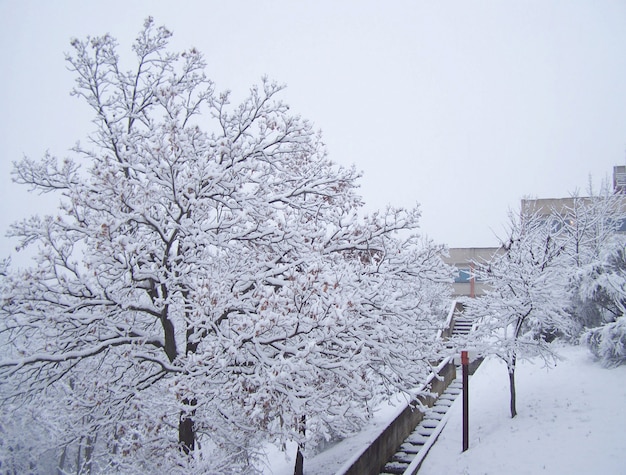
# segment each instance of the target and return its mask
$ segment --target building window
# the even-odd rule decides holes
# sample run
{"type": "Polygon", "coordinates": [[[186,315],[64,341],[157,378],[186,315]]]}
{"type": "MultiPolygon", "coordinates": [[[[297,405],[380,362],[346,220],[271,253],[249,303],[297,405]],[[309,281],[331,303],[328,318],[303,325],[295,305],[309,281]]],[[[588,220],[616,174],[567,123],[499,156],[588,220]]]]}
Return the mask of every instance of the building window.
{"type": "Polygon", "coordinates": [[[468,283],[470,282],[471,274],[470,269],[459,269],[458,275],[455,278],[455,283],[468,283]]]}

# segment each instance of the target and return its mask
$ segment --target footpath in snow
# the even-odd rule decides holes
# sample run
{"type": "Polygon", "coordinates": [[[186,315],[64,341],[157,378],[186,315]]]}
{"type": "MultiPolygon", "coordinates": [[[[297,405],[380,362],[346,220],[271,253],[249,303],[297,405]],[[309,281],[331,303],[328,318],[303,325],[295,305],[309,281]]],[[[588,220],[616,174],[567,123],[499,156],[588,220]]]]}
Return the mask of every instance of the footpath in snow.
{"type": "Polygon", "coordinates": [[[508,378],[504,364],[495,358],[485,361],[470,381],[470,450],[462,453],[462,399],[458,398],[452,407],[448,423],[420,469],[419,475],[461,474],[466,475],[529,475],[544,474],[557,475],[598,474],[609,475],[626,474],[626,367],[607,369],[596,362],[585,347],[562,346],[558,349],[564,360],[548,371],[540,362],[522,362],[516,371],[517,403],[518,417],[510,419],[508,378]]]}

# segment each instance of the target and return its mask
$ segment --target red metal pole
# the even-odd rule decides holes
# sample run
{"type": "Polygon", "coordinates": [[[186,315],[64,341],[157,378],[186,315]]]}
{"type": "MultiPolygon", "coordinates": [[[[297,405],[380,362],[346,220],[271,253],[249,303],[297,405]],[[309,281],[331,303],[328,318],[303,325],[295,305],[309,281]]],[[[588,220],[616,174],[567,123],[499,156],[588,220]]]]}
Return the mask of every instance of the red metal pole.
{"type": "Polygon", "coordinates": [[[463,451],[466,451],[469,447],[469,388],[468,384],[469,366],[469,359],[467,351],[461,351],[462,375],[463,397],[463,451]]]}

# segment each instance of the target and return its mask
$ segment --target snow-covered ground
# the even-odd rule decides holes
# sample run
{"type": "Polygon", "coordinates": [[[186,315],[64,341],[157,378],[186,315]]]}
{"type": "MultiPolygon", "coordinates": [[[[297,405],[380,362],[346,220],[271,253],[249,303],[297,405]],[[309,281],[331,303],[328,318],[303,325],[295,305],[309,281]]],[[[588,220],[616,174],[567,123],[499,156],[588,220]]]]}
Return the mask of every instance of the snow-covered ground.
{"type": "Polygon", "coordinates": [[[473,474],[548,474],[552,475],[593,474],[613,475],[626,473],[626,366],[607,370],[594,360],[586,348],[565,346],[558,351],[564,359],[555,368],[548,370],[538,363],[521,362],[516,373],[518,416],[511,420],[509,410],[508,378],[505,366],[498,360],[492,359],[485,362],[470,380],[470,449],[462,453],[462,402],[459,397],[452,407],[448,424],[422,465],[418,475],[473,474]]]}
{"type": "MultiPolygon", "coordinates": [[[[516,377],[518,417],[510,419],[509,406],[508,379],[505,366],[497,359],[488,359],[470,379],[470,450],[462,453],[462,405],[460,397],[452,407],[447,426],[425,460],[418,475],[462,474],[467,475],[514,475],[546,473],[551,475],[596,474],[626,474],[626,367],[606,369],[596,362],[584,347],[563,346],[558,350],[563,358],[556,367],[549,370],[539,363],[523,362],[519,364],[516,377]]],[[[286,461],[284,453],[274,452],[270,456],[272,468],[268,468],[267,474],[284,475],[293,473],[293,457],[286,461]]],[[[305,463],[305,474],[332,475],[319,464],[325,459],[319,456],[305,463]]],[[[394,411],[381,411],[381,417],[390,417],[394,411]]]]}

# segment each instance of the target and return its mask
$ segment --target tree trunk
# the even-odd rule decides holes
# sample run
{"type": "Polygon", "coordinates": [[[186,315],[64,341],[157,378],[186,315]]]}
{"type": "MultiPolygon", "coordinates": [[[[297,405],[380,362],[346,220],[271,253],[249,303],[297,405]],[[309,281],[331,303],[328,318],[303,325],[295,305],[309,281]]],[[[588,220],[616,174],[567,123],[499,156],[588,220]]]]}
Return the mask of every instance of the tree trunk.
{"type": "Polygon", "coordinates": [[[511,418],[513,418],[517,415],[516,408],[516,399],[515,380],[514,375],[515,377],[515,367],[513,362],[513,366],[509,367],[508,374],[509,374],[510,392],[510,402],[511,418]]]}
{"type": "MultiPolygon", "coordinates": [[[[193,419],[197,402],[196,398],[184,398],[183,403],[190,408],[185,411],[181,411],[179,423],[179,442],[183,453],[189,455],[195,448],[195,429],[193,419]]],[[[185,353],[186,355],[195,354],[197,350],[199,342],[198,340],[192,341],[194,333],[194,328],[190,325],[186,331],[186,344],[185,353]]],[[[186,301],[188,296],[188,292],[184,290],[183,295],[186,301]]]]}
{"type": "MultiPolygon", "coordinates": [[[[294,470],[294,475],[303,475],[304,461],[304,451],[305,445],[304,441],[298,443],[295,465],[294,470]]],[[[302,416],[299,425],[299,432],[301,433],[303,438],[306,434],[306,416],[302,416]]]]}
{"type": "Polygon", "coordinates": [[[82,446],[83,440],[82,436],[79,440],[77,451],[76,464],[76,475],[80,475],[81,466],[82,462],[82,446]]]}
{"type": "Polygon", "coordinates": [[[66,444],[63,448],[59,462],[57,469],[57,475],[64,475],[65,473],[64,469],[67,453],[67,446],[66,444]]]}
{"type": "Polygon", "coordinates": [[[84,468],[83,472],[87,473],[87,474],[91,475],[92,471],[93,461],[93,452],[97,437],[97,433],[93,438],[90,436],[87,437],[85,447],[85,455],[84,468]]]}
{"type": "Polygon", "coordinates": [[[191,409],[187,411],[181,411],[179,422],[179,441],[182,452],[188,455],[194,451],[195,447],[195,431],[193,417],[195,410],[194,408],[197,403],[196,398],[192,399],[184,399],[183,403],[190,407],[191,409]]]}
{"type": "Polygon", "coordinates": [[[302,444],[298,444],[298,447],[297,451],[294,471],[294,475],[303,475],[304,456],[303,455],[303,446],[300,445],[302,444]]]}

